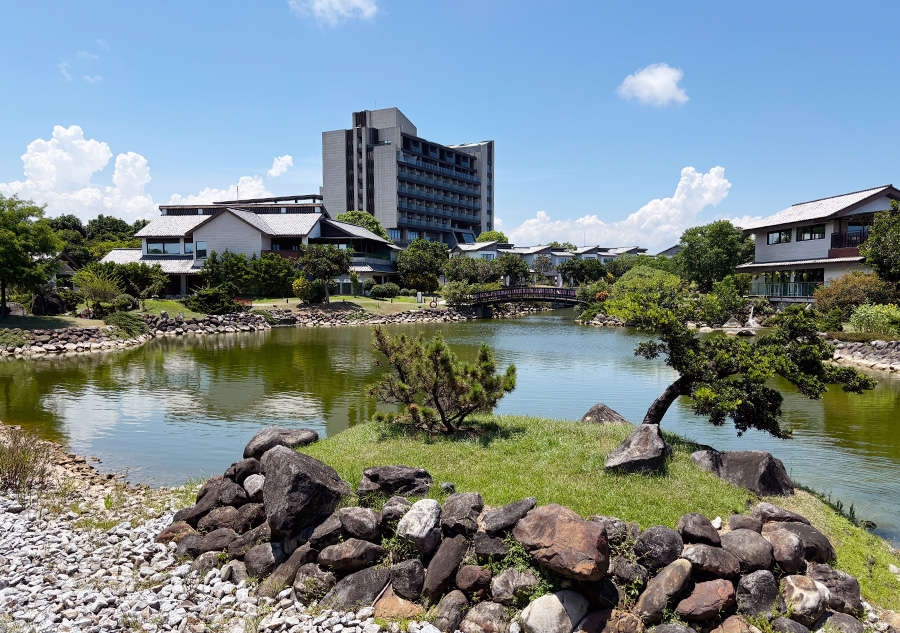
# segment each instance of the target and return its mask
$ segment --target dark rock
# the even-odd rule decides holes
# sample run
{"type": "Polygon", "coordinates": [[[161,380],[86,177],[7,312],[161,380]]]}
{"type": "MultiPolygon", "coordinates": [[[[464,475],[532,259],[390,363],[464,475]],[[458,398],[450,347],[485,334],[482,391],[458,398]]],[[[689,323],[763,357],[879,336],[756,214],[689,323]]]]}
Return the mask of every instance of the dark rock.
{"type": "Polygon", "coordinates": [[[254,474],[262,474],[262,466],[258,459],[254,458],[248,458],[234,463],[225,471],[224,476],[238,484],[242,485],[247,477],[254,474]]]}
{"type": "Polygon", "coordinates": [[[482,602],[467,612],[460,624],[458,629],[463,633],[507,633],[509,629],[505,608],[501,605],[494,602],[482,602]]]}
{"type": "Polygon", "coordinates": [[[187,534],[179,539],[176,550],[176,556],[181,557],[187,556],[193,558],[195,558],[201,554],[200,545],[203,537],[198,534],[187,534]]]}
{"type": "Polygon", "coordinates": [[[239,537],[235,531],[227,527],[223,527],[215,530],[203,536],[200,541],[199,546],[200,552],[214,551],[219,552],[226,551],[228,546],[239,537]]]}
{"type": "Polygon", "coordinates": [[[638,587],[642,587],[646,585],[649,579],[649,574],[647,569],[641,565],[630,561],[620,556],[612,559],[610,563],[609,573],[617,582],[621,586],[635,585],[638,587]]]}
{"type": "Polygon", "coordinates": [[[468,601],[464,594],[458,590],[454,590],[447,594],[437,606],[434,622],[434,626],[444,633],[452,633],[458,629],[468,607],[468,601]]]}
{"type": "Polygon", "coordinates": [[[280,543],[271,543],[271,542],[253,546],[249,549],[244,556],[244,561],[249,575],[259,578],[263,578],[269,575],[281,564],[287,559],[287,557],[280,543]]]}
{"type": "Polygon", "coordinates": [[[782,593],[790,618],[806,626],[811,626],[824,614],[826,606],[824,596],[813,580],[809,577],[797,575],[792,575],[782,578],[782,593]]]}
{"type": "Polygon", "coordinates": [[[338,582],[325,596],[320,603],[323,607],[341,611],[354,611],[362,607],[370,606],[389,581],[390,571],[388,567],[370,567],[347,576],[338,582]]]}
{"type": "Polygon", "coordinates": [[[604,404],[598,403],[591,407],[581,420],[583,422],[601,424],[629,424],[629,421],[612,409],[604,404]]]}
{"type": "Polygon", "coordinates": [[[753,508],[752,513],[753,517],[757,519],[763,524],[771,522],[793,522],[809,524],[809,520],[798,514],[779,507],[767,502],[760,502],[753,508]]]}
{"type": "Polygon", "coordinates": [[[456,574],[455,581],[456,587],[472,598],[479,601],[485,598],[490,587],[492,576],[492,571],[488,568],[482,567],[475,565],[463,565],[456,574]]]}
{"type": "MultiPolygon", "coordinates": [[[[584,618],[575,629],[575,633],[643,633],[645,628],[641,619],[630,613],[616,609],[606,609],[591,613],[584,618]]],[[[674,631],[671,633],[695,633],[689,629],[685,631],[674,631]]]]}
{"type": "Polygon", "coordinates": [[[807,571],[807,576],[827,587],[830,593],[830,597],[827,601],[827,607],[837,612],[859,616],[864,613],[859,584],[855,577],[840,570],[836,570],[825,564],[811,564],[807,571]]]}
{"type": "Polygon", "coordinates": [[[31,314],[35,316],[54,316],[64,314],[67,312],[65,303],[58,294],[52,293],[47,295],[35,294],[32,299],[30,310],[31,314]]]}
{"type": "Polygon", "coordinates": [[[522,612],[519,617],[523,630],[527,633],[570,633],[588,612],[588,602],[584,597],[574,591],[565,590],[543,595],[531,602],[522,612]]]}
{"type": "Polygon", "coordinates": [[[765,538],[769,541],[772,546],[774,560],[785,573],[794,574],[802,571],[805,567],[803,543],[799,536],[785,529],[778,529],[765,533],[765,538]]]}
{"type": "Polygon", "coordinates": [[[411,559],[400,563],[392,567],[390,576],[393,589],[400,596],[406,599],[414,601],[418,600],[421,595],[425,577],[425,568],[420,559],[411,559]]]}
{"type": "Polygon", "coordinates": [[[193,527],[197,526],[198,521],[213,509],[222,505],[220,497],[220,493],[225,481],[229,481],[220,476],[216,476],[207,481],[200,489],[198,493],[195,505],[178,511],[173,518],[173,522],[185,522],[193,527]]]}
{"type": "Polygon", "coordinates": [[[778,582],[769,570],[758,570],[747,575],[740,579],[736,593],[738,612],[746,615],[755,617],[759,616],[768,617],[773,613],[773,609],[780,611],[784,610],[783,602],[780,598],[778,582]]]}
{"type": "Polygon", "coordinates": [[[336,543],[340,540],[342,532],[342,521],[338,515],[331,515],[320,524],[316,526],[311,535],[309,541],[312,547],[321,550],[336,543]]]}
{"type": "Polygon", "coordinates": [[[475,533],[474,542],[474,551],[476,556],[494,561],[504,558],[509,553],[509,546],[500,538],[494,538],[483,532],[480,531],[475,533]]]}
{"type": "Polygon", "coordinates": [[[224,506],[212,509],[208,514],[198,521],[197,526],[198,530],[205,533],[214,531],[220,528],[229,528],[237,532],[240,522],[238,510],[232,506],[224,506]]]}
{"type": "Polygon", "coordinates": [[[244,448],[244,458],[254,458],[259,459],[270,449],[277,446],[281,446],[291,450],[318,441],[318,433],[309,429],[295,429],[271,426],[264,428],[257,432],[244,448]]]}
{"type": "Polygon", "coordinates": [[[675,530],[662,526],[654,526],[646,530],[636,541],[633,550],[639,562],[652,572],[668,565],[677,559],[682,553],[684,546],[680,534],[675,530]]]}
{"type": "Polygon", "coordinates": [[[343,531],[348,537],[372,541],[377,539],[381,532],[381,518],[379,514],[368,508],[352,507],[340,509],[338,516],[343,531]]]}
{"type": "Polygon", "coordinates": [[[771,522],[764,524],[764,532],[774,531],[780,529],[784,529],[797,535],[802,540],[804,551],[804,558],[810,562],[828,563],[836,558],[835,551],[829,540],[822,533],[812,526],[801,523],[791,522],[771,522]]]}
{"type": "Polygon", "coordinates": [[[609,562],[609,553],[605,528],[602,524],[585,521],[572,511],[557,504],[550,504],[533,510],[517,523],[512,534],[538,562],[555,573],[578,580],[598,580],[606,574],[609,562]]]}
{"type": "Polygon", "coordinates": [[[228,546],[228,553],[231,558],[237,559],[243,558],[252,547],[268,542],[271,537],[271,533],[268,522],[266,522],[240,536],[228,546]]]}
{"type": "Polygon", "coordinates": [[[493,535],[512,529],[519,520],[535,507],[537,500],[533,497],[529,497],[512,503],[502,507],[486,512],[483,519],[484,529],[488,534],[493,535]]]}
{"type": "Polygon", "coordinates": [[[275,598],[281,590],[292,585],[300,567],[307,564],[314,563],[318,555],[318,551],[312,548],[307,544],[296,549],[285,562],[281,563],[269,577],[260,584],[257,590],[257,595],[261,597],[275,598]]]}
{"type": "Polygon", "coordinates": [[[641,424],[635,428],[623,442],[606,457],[605,464],[605,469],[609,471],[614,470],[630,473],[638,473],[649,474],[661,471],[672,452],[662,437],[659,425],[653,424],[641,424]]]}
{"type": "Polygon", "coordinates": [[[760,533],[762,530],[762,524],[760,520],[754,517],[747,515],[732,515],[729,519],[729,526],[730,530],[747,529],[760,533]]]}
{"type": "Polygon", "coordinates": [[[679,603],[675,612],[682,618],[691,622],[704,622],[710,620],[734,605],[735,601],[735,591],[731,582],[724,579],[717,579],[712,581],[697,583],[690,595],[679,603]]]}
{"type": "Polygon", "coordinates": [[[238,516],[235,531],[240,534],[244,533],[261,525],[266,521],[265,506],[261,503],[248,503],[238,508],[238,516]]]}
{"type": "Polygon", "coordinates": [[[681,597],[688,588],[691,574],[691,564],[687,560],[679,559],[668,565],[652,578],[638,600],[635,606],[635,613],[647,623],[654,623],[659,622],[669,601],[674,601],[681,597]]]}
{"type": "Polygon", "coordinates": [[[427,494],[432,482],[430,474],[424,469],[405,466],[383,466],[367,468],[363,472],[363,478],[356,493],[362,498],[374,495],[387,496],[423,496],[427,494]]]}
{"type": "Polygon", "coordinates": [[[573,582],[571,588],[581,594],[588,600],[591,611],[597,611],[615,608],[623,601],[623,593],[609,577],[605,577],[599,581],[589,582],[573,582]]]}
{"type": "Polygon", "coordinates": [[[264,502],[269,524],[274,538],[287,538],[324,519],[334,511],[342,495],[351,493],[352,489],[332,468],[316,459],[283,446],[279,445],[268,450],[263,456],[261,461],[266,477],[264,491],[264,502]]]}
{"type": "Polygon", "coordinates": [[[298,569],[294,580],[293,587],[299,601],[307,605],[313,601],[321,599],[335,584],[336,580],[334,575],[330,572],[322,569],[315,563],[308,563],[303,565],[298,569]]]}
{"type": "Polygon", "coordinates": [[[826,611],[824,615],[816,624],[817,630],[828,631],[836,631],[840,633],[864,633],[864,624],[852,616],[842,612],[826,611]]]}
{"type": "Polygon", "coordinates": [[[219,494],[219,504],[223,506],[239,506],[248,502],[248,497],[246,492],[242,486],[228,479],[223,479],[220,485],[219,494]]]}
{"type": "Polygon", "coordinates": [[[154,539],[156,543],[167,544],[171,542],[178,543],[184,536],[192,534],[200,536],[188,523],[181,521],[170,525],[161,531],[154,539]]]}
{"type": "Polygon", "coordinates": [[[412,503],[404,497],[396,496],[389,499],[384,505],[382,509],[382,528],[385,529],[389,528],[393,529],[406,512],[411,508],[412,503]]]}
{"type": "Polygon", "coordinates": [[[612,546],[620,545],[626,541],[629,536],[628,524],[618,518],[599,515],[587,516],[587,520],[603,524],[606,529],[608,543],[612,546]]]}
{"type": "Polygon", "coordinates": [[[441,490],[446,493],[451,494],[455,493],[455,483],[451,482],[442,482],[440,485],[441,490]]]}
{"type": "Polygon", "coordinates": [[[327,547],[318,554],[318,564],[323,567],[330,567],[343,574],[353,572],[369,566],[384,557],[384,549],[380,546],[370,542],[352,538],[327,547]]]}
{"type": "Polygon", "coordinates": [[[742,572],[749,572],[764,569],[769,569],[773,563],[772,547],[763,536],[751,530],[741,529],[722,534],[722,548],[738,558],[742,572]]]}
{"type": "Polygon", "coordinates": [[[464,536],[460,535],[450,538],[445,538],[441,543],[437,551],[426,569],[425,578],[422,590],[422,597],[426,605],[436,604],[446,591],[452,582],[461,563],[466,553],[468,545],[464,536]]]}
{"type": "Polygon", "coordinates": [[[496,602],[508,606],[520,606],[526,604],[530,595],[530,589],[540,583],[536,575],[530,571],[523,571],[513,568],[509,568],[492,578],[491,585],[491,597],[496,602]]]}
{"type": "Polygon", "coordinates": [[[725,480],[764,496],[783,496],[793,494],[794,487],[781,461],[764,451],[731,451],[721,452],[713,450],[696,451],[691,456],[691,461],[701,468],[708,471],[725,480]]]}
{"type": "Polygon", "coordinates": [[[721,542],[718,531],[714,528],[710,520],[702,514],[696,513],[690,513],[681,516],[677,526],[677,530],[681,536],[684,543],[695,543],[706,544],[714,546],[719,546],[721,542]]]}
{"type": "Polygon", "coordinates": [[[443,506],[441,517],[441,524],[443,531],[447,534],[470,533],[477,529],[477,520],[484,506],[483,498],[476,492],[451,494],[446,500],[443,506]]]}
{"type": "Polygon", "coordinates": [[[798,622],[782,616],[775,618],[772,622],[772,629],[778,633],[810,633],[809,629],[798,622]]]}
{"type": "Polygon", "coordinates": [[[698,544],[687,547],[682,554],[682,557],[690,562],[694,570],[707,573],[722,578],[736,578],[740,573],[740,561],[736,556],[720,547],[715,547],[703,544],[698,544]]]}

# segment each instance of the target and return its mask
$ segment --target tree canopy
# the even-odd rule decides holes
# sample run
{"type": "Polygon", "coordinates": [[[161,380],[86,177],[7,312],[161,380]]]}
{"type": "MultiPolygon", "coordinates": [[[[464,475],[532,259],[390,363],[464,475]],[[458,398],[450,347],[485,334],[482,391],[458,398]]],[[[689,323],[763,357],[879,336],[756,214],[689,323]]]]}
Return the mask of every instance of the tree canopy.
{"type": "Polygon", "coordinates": [[[561,243],[557,241],[553,241],[549,243],[551,247],[558,250],[574,251],[578,248],[572,243],[567,241],[561,243]]]}
{"type": "Polygon", "coordinates": [[[495,241],[503,243],[508,243],[508,239],[506,235],[500,231],[494,230],[482,232],[476,239],[476,242],[484,242],[495,241]]]}
{"type": "Polygon", "coordinates": [[[463,254],[457,254],[450,258],[445,265],[444,273],[448,282],[462,282],[468,284],[483,284],[499,281],[501,273],[497,260],[487,260],[479,258],[473,258],[463,254]]]}
{"type": "Polygon", "coordinates": [[[533,260],[532,267],[534,271],[539,277],[544,277],[553,267],[552,260],[548,255],[542,254],[536,256],[533,260]]]}
{"type": "Polygon", "coordinates": [[[859,252],[865,259],[865,263],[872,267],[881,278],[895,283],[900,282],[900,203],[894,199],[890,204],[890,209],[876,214],[874,223],[866,240],[860,247],[859,252]]]}
{"type": "Polygon", "coordinates": [[[325,289],[325,302],[330,303],[330,297],[328,285],[337,276],[349,273],[352,256],[350,251],[346,249],[340,249],[333,245],[312,244],[305,247],[303,254],[297,261],[306,276],[307,275],[323,282],[325,289]]]}
{"type": "Polygon", "coordinates": [[[572,259],[560,263],[557,268],[564,277],[571,278],[578,285],[594,282],[606,276],[606,268],[600,260],[592,259],[572,259]]]}
{"type": "Polygon", "coordinates": [[[446,244],[439,242],[433,242],[421,238],[411,241],[406,250],[398,254],[396,266],[403,287],[415,288],[416,278],[435,279],[441,275],[448,260],[448,248],[446,244]]]}
{"type": "Polygon", "coordinates": [[[517,285],[521,282],[528,281],[530,270],[526,262],[517,255],[510,253],[504,253],[494,260],[501,276],[508,277],[508,284],[512,286],[517,285]]]}
{"type": "Polygon", "coordinates": [[[384,239],[389,240],[388,234],[379,221],[375,216],[365,211],[352,210],[337,215],[334,220],[362,227],[384,239]]]}
{"type": "Polygon", "coordinates": [[[754,243],[750,237],[745,237],[741,229],[734,226],[729,220],[720,220],[703,226],[689,228],[682,234],[679,244],[682,250],[675,255],[673,259],[680,275],[689,281],[696,282],[702,290],[709,291],[714,283],[733,273],[737,265],[752,261],[754,254],[754,243]]]}
{"type": "Polygon", "coordinates": [[[63,244],[47,221],[43,217],[44,207],[35,206],[31,200],[24,201],[15,196],[8,198],[0,194],[0,316],[7,317],[7,288],[13,286],[33,290],[46,283],[57,270],[56,258],[63,244]]]}

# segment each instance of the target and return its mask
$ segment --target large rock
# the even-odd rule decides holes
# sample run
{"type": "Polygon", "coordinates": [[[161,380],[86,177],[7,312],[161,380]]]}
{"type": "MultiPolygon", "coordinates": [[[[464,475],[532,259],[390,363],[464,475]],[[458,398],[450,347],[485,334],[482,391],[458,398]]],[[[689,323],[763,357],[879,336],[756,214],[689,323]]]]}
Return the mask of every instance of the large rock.
{"type": "Polygon", "coordinates": [[[201,553],[210,551],[221,552],[226,550],[230,544],[238,538],[238,536],[235,531],[227,527],[221,527],[203,536],[200,541],[199,550],[201,553]]]}
{"type": "Polygon", "coordinates": [[[370,567],[347,576],[341,580],[325,595],[320,604],[326,608],[342,611],[357,610],[362,607],[370,606],[389,581],[390,571],[388,567],[370,567]]]}
{"type": "Polygon", "coordinates": [[[303,565],[298,568],[294,579],[293,588],[298,600],[304,604],[309,604],[312,602],[320,599],[335,585],[336,581],[334,574],[321,568],[315,563],[311,562],[303,565]]]}
{"type": "MultiPolygon", "coordinates": [[[[576,628],[576,633],[643,633],[645,629],[642,621],[636,616],[630,613],[616,609],[607,609],[591,613],[582,620],[576,628]]],[[[661,633],[694,633],[690,628],[685,631],[670,631],[661,633]]],[[[656,628],[656,633],[660,633],[660,627],[656,628]]]]}
{"type": "Polygon", "coordinates": [[[484,501],[480,494],[472,492],[451,494],[446,500],[442,510],[441,527],[446,534],[472,533],[476,531],[478,518],[484,506],[484,501]]]}
{"type": "Polygon", "coordinates": [[[810,525],[794,522],[772,522],[764,524],[763,533],[783,529],[791,532],[800,538],[804,549],[804,557],[807,561],[825,563],[832,561],[836,556],[834,548],[828,539],[818,530],[810,525]]]}
{"type": "Polygon", "coordinates": [[[506,609],[500,604],[493,602],[482,602],[467,612],[459,626],[459,630],[463,633],[507,633],[510,628],[506,619],[506,609]]]}
{"type": "Polygon", "coordinates": [[[422,592],[422,597],[426,605],[436,604],[451,584],[466,553],[468,546],[466,539],[463,535],[458,535],[452,538],[445,538],[441,543],[437,551],[427,567],[422,592]]]}
{"type": "Polygon", "coordinates": [[[609,407],[602,403],[598,403],[591,407],[587,413],[583,417],[581,421],[586,423],[607,424],[629,424],[628,420],[609,407]]]}
{"type": "Polygon", "coordinates": [[[339,515],[335,514],[328,517],[313,530],[309,538],[309,543],[316,549],[323,550],[327,547],[336,543],[341,539],[343,528],[341,519],[339,515]]]}
{"type": "Polygon", "coordinates": [[[474,600],[480,601],[485,598],[490,588],[492,577],[492,573],[490,568],[473,565],[463,565],[456,574],[455,581],[456,587],[474,600]]]}
{"type": "Polygon", "coordinates": [[[638,561],[652,572],[668,565],[674,561],[681,555],[684,548],[682,538],[676,530],[663,526],[653,526],[645,531],[636,541],[633,549],[638,561]]]}
{"type": "Polygon", "coordinates": [[[793,522],[809,524],[809,520],[800,515],[767,502],[760,502],[752,509],[752,516],[757,519],[762,523],[779,522],[793,522]]]}
{"type": "Polygon", "coordinates": [[[808,627],[813,625],[825,612],[826,604],[824,593],[812,579],[805,576],[791,575],[782,579],[782,592],[790,618],[808,627]]]}
{"type": "Polygon", "coordinates": [[[742,616],[736,615],[732,615],[724,620],[721,625],[713,629],[711,633],[758,633],[759,629],[751,626],[742,616]]]}
{"type": "Polygon", "coordinates": [[[668,565],[652,578],[638,600],[635,606],[635,613],[647,623],[655,623],[660,621],[668,603],[681,597],[688,587],[691,575],[691,562],[680,558],[668,565]]]}
{"type": "Polygon", "coordinates": [[[161,531],[154,539],[156,543],[167,544],[171,542],[178,543],[184,536],[191,535],[195,535],[199,537],[199,533],[187,523],[182,521],[173,523],[161,531]]]}
{"type": "Polygon", "coordinates": [[[714,546],[719,546],[721,542],[719,534],[708,518],[701,514],[697,513],[691,513],[680,516],[677,526],[677,530],[681,536],[684,543],[695,543],[706,544],[714,546]]]}
{"type": "Polygon", "coordinates": [[[780,598],[779,585],[773,574],[768,570],[759,570],[742,577],[739,582],[736,593],[736,600],[739,613],[754,617],[769,617],[775,610],[782,611],[784,606],[780,598]]]}
{"type": "Polygon", "coordinates": [[[264,504],[260,503],[249,503],[238,507],[238,516],[236,532],[242,534],[259,526],[266,522],[266,517],[264,504]]]}
{"type": "Polygon", "coordinates": [[[243,558],[250,549],[255,546],[269,541],[271,537],[271,532],[267,521],[258,526],[244,533],[229,545],[227,550],[230,558],[237,559],[243,558]]]}
{"type": "Polygon", "coordinates": [[[382,512],[382,529],[396,529],[396,525],[406,512],[411,508],[412,504],[409,500],[401,496],[393,496],[383,505],[382,512]]]}
{"type": "Polygon", "coordinates": [[[836,570],[825,564],[811,564],[807,571],[807,576],[825,586],[829,592],[827,603],[827,607],[837,612],[859,616],[863,615],[863,608],[859,583],[855,577],[840,570],[836,570]]]}
{"type": "Polygon", "coordinates": [[[198,492],[195,505],[178,511],[173,518],[173,522],[186,522],[193,527],[214,508],[231,505],[241,505],[247,501],[246,493],[242,487],[234,482],[221,476],[215,476],[205,483],[198,492]]]}
{"type": "Polygon", "coordinates": [[[333,513],[342,495],[353,493],[347,482],[341,479],[335,470],[316,459],[283,446],[279,445],[268,450],[262,457],[261,463],[265,474],[264,503],[273,538],[286,538],[298,533],[308,526],[314,525],[333,513]]]}
{"type": "Polygon", "coordinates": [[[244,459],[253,458],[260,459],[267,451],[277,446],[293,449],[313,443],[318,441],[318,433],[309,429],[296,429],[271,426],[259,430],[244,448],[244,459]]]}
{"type": "Polygon", "coordinates": [[[242,484],[250,502],[259,503],[263,501],[263,495],[265,479],[264,475],[258,474],[253,474],[246,477],[242,484]]]}
{"type": "Polygon", "coordinates": [[[734,587],[730,581],[723,579],[717,579],[712,581],[697,583],[690,595],[679,603],[676,609],[676,613],[685,620],[692,622],[704,622],[709,620],[733,606],[735,599],[734,587]]]}
{"type": "Polygon", "coordinates": [[[783,616],[780,616],[772,620],[772,629],[777,633],[810,633],[810,629],[800,623],[783,616]]]}
{"type": "Polygon", "coordinates": [[[394,565],[391,569],[391,581],[393,589],[400,597],[414,601],[418,600],[421,595],[425,578],[425,568],[420,559],[411,559],[394,565]]]}
{"type": "Polygon", "coordinates": [[[731,451],[721,452],[713,450],[696,451],[691,456],[691,461],[701,468],[708,471],[725,480],[764,496],[784,496],[793,494],[794,487],[782,462],[765,451],[731,451]]]}
{"type": "Polygon", "coordinates": [[[492,537],[484,532],[480,531],[475,533],[474,542],[474,551],[476,556],[494,561],[503,559],[509,553],[509,546],[500,537],[492,537]]]}
{"type": "Polygon", "coordinates": [[[342,574],[354,572],[374,564],[384,556],[384,549],[380,546],[370,542],[352,538],[327,547],[318,554],[318,562],[320,566],[332,568],[342,574]]]}
{"type": "Polygon", "coordinates": [[[452,633],[458,629],[468,607],[468,601],[464,594],[458,590],[454,590],[446,595],[437,606],[434,621],[434,625],[441,631],[445,633],[452,633]]]}
{"type": "Polygon", "coordinates": [[[441,507],[437,501],[432,499],[422,499],[413,504],[400,520],[397,525],[397,535],[407,540],[422,554],[426,556],[432,553],[438,547],[441,537],[440,525],[441,507]]]}
{"type": "Polygon", "coordinates": [[[258,459],[254,458],[248,458],[234,463],[225,471],[224,476],[238,484],[242,485],[248,476],[262,473],[262,466],[258,459]]]}
{"type": "Polygon", "coordinates": [[[405,466],[404,465],[373,467],[365,469],[357,493],[362,498],[373,496],[389,497],[394,496],[423,496],[427,494],[432,482],[430,474],[424,469],[405,466]]]}
{"type": "Polygon", "coordinates": [[[664,466],[668,458],[672,455],[672,451],[662,437],[659,425],[653,424],[641,424],[635,428],[623,442],[606,457],[605,464],[605,469],[609,471],[620,471],[630,473],[640,473],[649,474],[659,472],[664,466]]]}
{"type": "Polygon", "coordinates": [[[67,313],[67,311],[65,303],[58,294],[53,293],[48,295],[34,294],[30,306],[30,313],[35,316],[54,316],[67,313]]]}
{"type": "Polygon", "coordinates": [[[378,600],[374,606],[375,611],[374,615],[378,618],[394,620],[406,620],[417,619],[423,614],[423,608],[408,600],[399,596],[389,587],[385,593],[378,600]]]}
{"type": "Polygon", "coordinates": [[[773,557],[772,546],[762,535],[750,530],[740,529],[723,534],[721,538],[722,542],[722,548],[738,558],[742,572],[749,572],[764,569],[769,569],[773,563],[773,557]]]}
{"type": "Polygon", "coordinates": [[[288,559],[281,544],[269,542],[253,546],[248,550],[244,556],[244,561],[248,574],[259,578],[263,578],[269,575],[281,564],[288,559]]]}
{"type": "Polygon", "coordinates": [[[632,535],[636,540],[640,533],[639,527],[633,535],[628,526],[636,524],[627,524],[621,519],[614,517],[599,515],[587,516],[587,520],[603,524],[606,528],[608,544],[614,546],[622,544],[632,535]]]}
{"type": "Polygon", "coordinates": [[[491,582],[491,597],[496,602],[508,606],[520,605],[527,602],[531,589],[541,582],[532,571],[523,571],[510,567],[494,577],[491,582]]]}
{"type": "Polygon", "coordinates": [[[340,521],[343,533],[352,538],[374,541],[378,538],[381,532],[381,516],[370,508],[352,507],[348,507],[340,510],[337,516],[340,521]]]}
{"type": "Polygon", "coordinates": [[[844,633],[864,633],[864,624],[852,616],[841,612],[826,611],[824,615],[816,624],[818,630],[831,632],[844,633]]]}
{"type": "Polygon", "coordinates": [[[783,571],[789,574],[795,574],[803,570],[805,566],[803,543],[799,536],[785,529],[778,529],[764,534],[765,538],[769,541],[772,546],[774,560],[783,571]]]}
{"type": "Polygon", "coordinates": [[[578,580],[589,581],[598,580],[606,575],[609,562],[609,549],[604,525],[583,520],[574,512],[557,504],[550,504],[533,510],[517,523],[513,531],[513,537],[540,563],[555,573],[578,580]]]}
{"type": "Polygon", "coordinates": [[[520,622],[525,633],[571,633],[588,612],[588,601],[575,591],[560,591],[555,593],[542,596],[529,604],[520,615],[520,622]]]}
{"type": "Polygon", "coordinates": [[[257,590],[257,595],[261,597],[275,598],[283,589],[292,586],[298,571],[301,566],[312,563],[316,560],[318,553],[307,544],[296,549],[287,560],[279,565],[272,574],[267,577],[265,581],[260,584],[257,590]]]}
{"type": "Polygon", "coordinates": [[[707,573],[722,578],[736,578],[740,573],[740,561],[736,556],[720,547],[714,547],[703,544],[687,546],[682,554],[683,558],[690,561],[694,570],[707,573]]]}
{"type": "Polygon", "coordinates": [[[212,509],[208,514],[198,521],[197,528],[200,532],[206,533],[211,532],[220,528],[229,528],[237,532],[240,525],[240,519],[238,510],[232,506],[225,506],[212,509]]]}
{"type": "Polygon", "coordinates": [[[536,498],[530,497],[512,503],[502,507],[486,512],[483,517],[484,531],[490,535],[494,535],[512,529],[519,520],[535,507],[536,503],[536,498]]]}
{"type": "Polygon", "coordinates": [[[730,530],[747,529],[760,533],[762,530],[762,524],[760,520],[752,516],[739,514],[730,516],[728,522],[730,530]]]}
{"type": "Polygon", "coordinates": [[[609,569],[609,573],[617,582],[621,586],[631,586],[644,587],[649,579],[649,574],[647,569],[641,565],[631,561],[623,557],[619,556],[612,558],[609,569]]]}

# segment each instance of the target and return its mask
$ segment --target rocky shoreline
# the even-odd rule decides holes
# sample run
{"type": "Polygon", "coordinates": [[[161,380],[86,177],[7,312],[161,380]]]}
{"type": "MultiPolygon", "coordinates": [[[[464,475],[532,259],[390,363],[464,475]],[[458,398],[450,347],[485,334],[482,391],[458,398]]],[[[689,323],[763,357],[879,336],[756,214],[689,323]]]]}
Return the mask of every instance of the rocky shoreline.
{"type": "Polygon", "coordinates": [[[836,340],[828,341],[835,346],[835,352],[833,358],[834,362],[841,364],[848,364],[888,372],[900,372],[900,341],[889,341],[877,340],[870,343],[854,342],[844,342],[836,340]]]}

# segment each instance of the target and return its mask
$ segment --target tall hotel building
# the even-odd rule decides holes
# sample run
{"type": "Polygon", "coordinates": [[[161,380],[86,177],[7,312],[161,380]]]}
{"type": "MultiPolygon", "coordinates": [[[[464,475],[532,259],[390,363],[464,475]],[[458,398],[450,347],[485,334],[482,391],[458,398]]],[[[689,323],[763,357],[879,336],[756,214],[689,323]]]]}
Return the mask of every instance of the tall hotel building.
{"type": "Polygon", "coordinates": [[[367,211],[377,218],[395,243],[401,246],[418,237],[443,242],[452,247],[459,243],[473,242],[478,233],[493,229],[494,193],[494,141],[457,145],[442,145],[420,138],[416,128],[398,108],[353,112],[352,129],[323,132],[323,194],[325,207],[332,216],[351,210],[367,211]]]}

